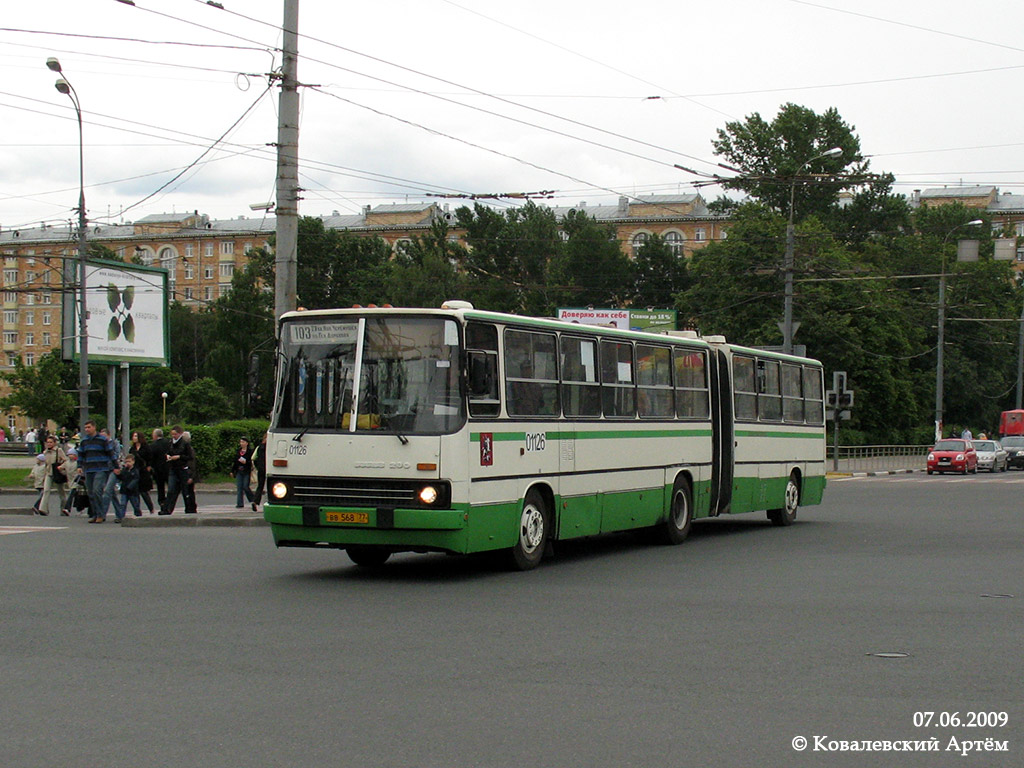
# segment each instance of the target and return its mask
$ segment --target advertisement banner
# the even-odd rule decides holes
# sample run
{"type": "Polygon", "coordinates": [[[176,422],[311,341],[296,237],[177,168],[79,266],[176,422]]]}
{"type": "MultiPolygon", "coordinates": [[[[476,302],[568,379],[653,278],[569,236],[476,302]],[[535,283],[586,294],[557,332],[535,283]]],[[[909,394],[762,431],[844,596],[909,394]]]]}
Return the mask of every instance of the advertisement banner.
{"type": "MultiPolygon", "coordinates": [[[[166,270],[115,262],[92,260],[87,263],[85,280],[87,315],[88,355],[90,363],[146,365],[165,365],[167,361],[167,296],[168,276],[166,270]]],[[[75,308],[72,326],[63,328],[63,335],[73,342],[73,358],[78,359],[80,344],[77,322],[79,295],[76,290],[73,297],[75,308]]]]}
{"type": "Polygon", "coordinates": [[[583,308],[564,308],[557,311],[557,319],[564,321],[590,325],[656,332],[667,330],[676,330],[677,314],[675,310],[662,309],[640,310],[626,310],[583,308]]]}

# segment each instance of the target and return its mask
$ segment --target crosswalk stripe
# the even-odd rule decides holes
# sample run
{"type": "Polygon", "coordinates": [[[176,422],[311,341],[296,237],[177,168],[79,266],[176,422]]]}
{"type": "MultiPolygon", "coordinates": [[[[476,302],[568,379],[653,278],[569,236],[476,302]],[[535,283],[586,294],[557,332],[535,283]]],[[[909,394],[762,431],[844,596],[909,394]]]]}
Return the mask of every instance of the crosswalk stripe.
{"type": "Polygon", "coordinates": [[[67,526],[52,527],[34,526],[0,526],[0,535],[9,535],[47,531],[65,530],[67,526]]]}

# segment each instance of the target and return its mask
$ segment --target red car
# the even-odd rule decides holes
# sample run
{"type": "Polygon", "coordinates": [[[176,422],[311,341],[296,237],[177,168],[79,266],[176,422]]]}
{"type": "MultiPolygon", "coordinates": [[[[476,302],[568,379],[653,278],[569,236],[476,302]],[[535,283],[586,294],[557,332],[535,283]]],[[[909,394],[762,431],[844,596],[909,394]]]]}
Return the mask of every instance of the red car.
{"type": "Polygon", "coordinates": [[[937,442],[927,456],[927,473],[940,472],[977,473],[977,455],[972,441],[963,439],[944,439],[937,442]]]}

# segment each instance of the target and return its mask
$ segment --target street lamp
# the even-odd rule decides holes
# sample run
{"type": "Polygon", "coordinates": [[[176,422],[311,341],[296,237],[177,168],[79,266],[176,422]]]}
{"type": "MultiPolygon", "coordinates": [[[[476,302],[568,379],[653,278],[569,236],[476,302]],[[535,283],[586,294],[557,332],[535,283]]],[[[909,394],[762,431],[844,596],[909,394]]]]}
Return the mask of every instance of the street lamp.
{"type": "MultiPolygon", "coordinates": [[[[89,390],[87,316],[86,290],[87,225],[84,192],[84,149],[82,111],[77,93],[66,78],[62,76],[56,80],[55,87],[59,92],[69,97],[76,111],[79,133],[79,149],[80,191],[78,209],[78,255],[79,323],[79,430],[83,429],[89,417],[88,394],[89,390]]],[[[62,69],[58,59],[50,56],[46,61],[46,66],[52,71],[62,74],[62,69]]],[[[65,270],[66,277],[70,270],[65,270]]]]}
{"type": "Polygon", "coordinates": [[[794,201],[796,181],[801,171],[813,161],[828,157],[835,157],[841,155],[843,151],[841,147],[833,147],[825,152],[810,158],[801,165],[793,176],[790,187],[789,206],[784,265],[785,275],[784,310],[784,317],[782,326],[783,338],[783,353],[792,354],[793,350],[792,338],[794,333],[793,312],[793,276],[795,241],[794,216],[794,201]]]}
{"type": "Polygon", "coordinates": [[[163,410],[162,411],[162,426],[166,426],[167,419],[166,418],[166,410],[168,393],[165,391],[161,393],[163,410]]]}
{"type": "Polygon", "coordinates": [[[938,306],[938,324],[935,415],[935,441],[942,440],[944,387],[944,337],[945,315],[946,261],[946,246],[951,235],[959,229],[964,227],[984,224],[980,218],[958,225],[949,230],[943,238],[941,249],[941,263],[938,306]]]}

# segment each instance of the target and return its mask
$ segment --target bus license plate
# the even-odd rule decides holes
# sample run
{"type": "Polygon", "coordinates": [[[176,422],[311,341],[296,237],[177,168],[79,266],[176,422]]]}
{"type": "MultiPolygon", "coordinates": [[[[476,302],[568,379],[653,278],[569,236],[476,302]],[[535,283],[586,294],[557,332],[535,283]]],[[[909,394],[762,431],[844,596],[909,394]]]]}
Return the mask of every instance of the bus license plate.
{"type": "Polygon", "coordinates": [[[326,521],[330,523],[361,524],[369,524],[369,513],[337,512],[326,512],[326,521]]]}

